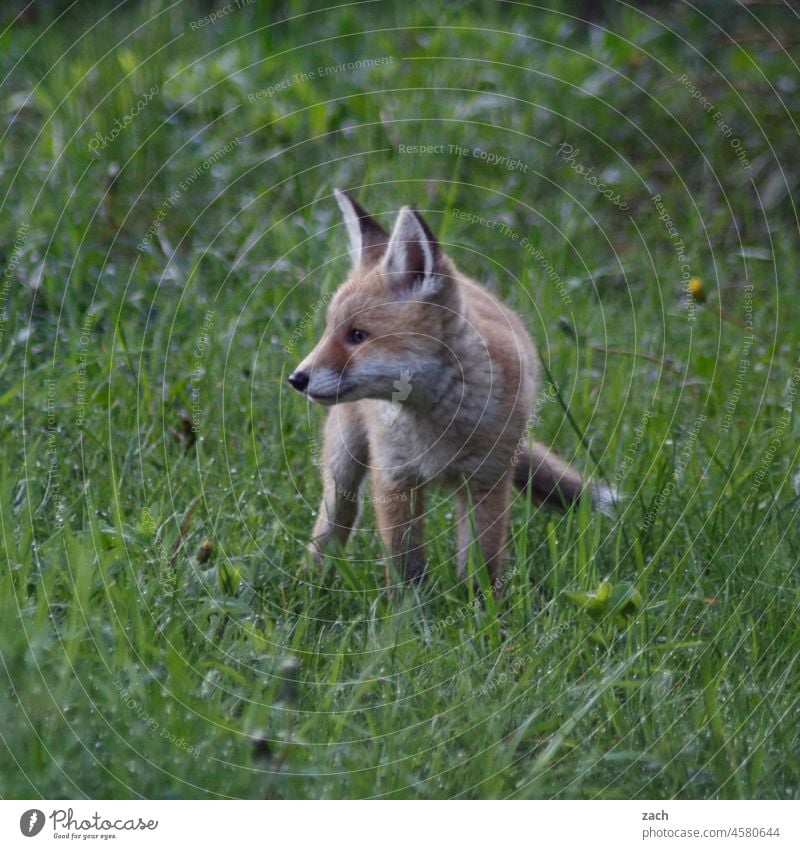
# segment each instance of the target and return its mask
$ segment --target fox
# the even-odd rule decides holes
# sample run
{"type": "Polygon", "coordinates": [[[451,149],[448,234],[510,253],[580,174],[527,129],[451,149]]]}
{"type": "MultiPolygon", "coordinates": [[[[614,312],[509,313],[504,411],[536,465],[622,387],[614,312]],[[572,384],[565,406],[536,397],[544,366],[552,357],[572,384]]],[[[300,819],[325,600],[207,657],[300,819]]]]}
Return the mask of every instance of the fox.
{"type": "Polygon", "coordinates": [[[504,576],[509,519],[514,486],[529,493],[536,503],[566,509],[587,494],[595,505],[613,498],[608,487],[589,486],[575,468],[530,436],[532,410],[542,378],[537,350],[520,317],[479,283],[463,274],[443,249],[417,208],[402,206],[390,234],[347,191],[333,190],[344,219],[351,267],[348,275],[329,301],[322,338],[288,377],[289,385],[315,403],[330,408],[324,426],[322,450],[318,459],[324,491],[308,547],[318,565],[333,545],[344,546],[357,522],[363,481],[369,477],[377,526],[386,551],[387,582],[391,566],[405,583],[420,583],[428,569],[424,546],[425,492],[433,485],[446,488],[455,498],[456,573],[463,578],[473,542],[478,542],[493,593],[499,598],[504,576]]]}

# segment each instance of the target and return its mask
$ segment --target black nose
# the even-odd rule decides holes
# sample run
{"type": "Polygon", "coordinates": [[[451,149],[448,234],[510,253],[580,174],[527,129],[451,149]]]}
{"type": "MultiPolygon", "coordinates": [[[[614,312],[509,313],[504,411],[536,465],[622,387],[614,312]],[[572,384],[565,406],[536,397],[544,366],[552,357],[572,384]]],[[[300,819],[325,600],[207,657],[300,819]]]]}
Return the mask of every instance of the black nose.
{"type": "Polygon", "coordinates": [[[292,387],[301,392],[305,391],[309,382],[309,376],[307,373],[300,371],[296,371],[287,378],[292,387]]]}

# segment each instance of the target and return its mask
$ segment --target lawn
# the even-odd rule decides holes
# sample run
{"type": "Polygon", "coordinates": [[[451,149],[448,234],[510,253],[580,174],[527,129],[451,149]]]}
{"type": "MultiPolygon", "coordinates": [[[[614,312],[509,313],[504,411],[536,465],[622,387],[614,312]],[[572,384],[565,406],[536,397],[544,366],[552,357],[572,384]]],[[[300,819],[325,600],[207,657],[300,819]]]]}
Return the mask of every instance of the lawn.
{"type": "MultiPolygon", "coordinates": [[[[6,3],[0,17],[1,197],[0,400],[4,439],[0,468],[0,797],[54,798],[797,798],[800,793],[800,536],[798,241],[799,17],[781,4],[684,3],[355,3],[324,10],[302,3],[95,3],[36,2],[16,20],[6,3]],[[519,310],[547,365],[535,434],[596,479],[617,486],[621,501],[609,515],[581,506],[562,515],[516,500],[504,598],[481,605],[471,580],[456,580],[451,502],[435,495],[426,524],[431,578],[420,590],[384,587],[381,547],[368,505],[352,544],[315,569],[304,552],[320,493],[318,442],[323,413],[287,387],[285,377],[312,346],[324,324],[324,306],[349,269],[345,234],[332,191],[348,187],[384,223],[405,203],[416,203],[456,263],[519,310]]],[[[486,584],[477,550],[470,571],[486,584]]]]}

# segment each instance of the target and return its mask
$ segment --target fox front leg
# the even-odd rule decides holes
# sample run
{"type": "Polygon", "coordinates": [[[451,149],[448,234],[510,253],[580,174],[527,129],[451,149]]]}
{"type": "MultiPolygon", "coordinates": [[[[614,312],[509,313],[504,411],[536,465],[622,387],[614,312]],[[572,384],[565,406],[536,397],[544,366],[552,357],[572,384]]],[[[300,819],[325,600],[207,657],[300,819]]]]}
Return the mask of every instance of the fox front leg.
{"type": "MultiPolygon", "coordinates": [[[[375,514],[380,534],[391,559],[398,569],[406,582],[420,582],[424,576],[427,568],[424,552],[423,519],[424,509],[423,487],[397,486],[379,474],[373,472],[372,486],[375,514]]],[[[387,584],[390,577],[387,563],[387,584]]]]}
{"type": "Polygon", "coordinates": [[[316,562],[320,562],[325,551],[333,540],[344,546],[357,519],[360,505],[359,489],[367,469],[369,452],[366,431],[353,405],[340,405],[331,409],[326,420],[320,464],[323,483],[323,495],[317,519],[313,529],[309,549],[316,562]]]}

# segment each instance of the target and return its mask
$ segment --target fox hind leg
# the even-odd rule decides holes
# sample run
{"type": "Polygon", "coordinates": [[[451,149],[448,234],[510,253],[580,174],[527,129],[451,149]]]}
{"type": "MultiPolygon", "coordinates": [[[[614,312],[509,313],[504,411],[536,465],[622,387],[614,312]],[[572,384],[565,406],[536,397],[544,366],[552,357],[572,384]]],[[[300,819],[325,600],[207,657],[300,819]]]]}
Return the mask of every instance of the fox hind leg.
{"type": "Polygon", "coordinates": [[[469,505],[471,499],[476,539],[481,548],[494,595],[499,597],[502,586],[511,497],[511,475],[507,474],[492,485],[469,484],[469,493],[462,487],[456,495],[456,516],[457,574],[462,577],[466,568],[468,551],[472,536],[469,505]]]}
{"type": "Polygon", "coordinates": [[[318,563],[331,543],[337,541],[344,546],[357,519],[360,505],[359,489],[368,467],[369,454],[367,434],[355,405],[339,405],[329,412],[324,428],[323,447],[320,464],[323,483],[323,496],[308,549],[318,563]]]}
{"type": "Polygon", "coordinates": [[[460,579],[466,573],[469,551],[473,535],[470,517],[470,500],[467,484],[463,483],[456,492],[455,497],[456,567],[456,574],[460,579]]]}

